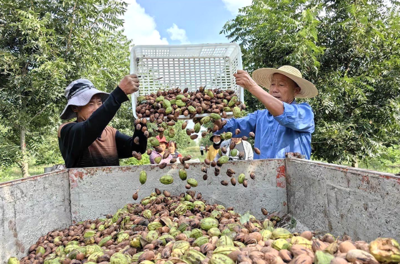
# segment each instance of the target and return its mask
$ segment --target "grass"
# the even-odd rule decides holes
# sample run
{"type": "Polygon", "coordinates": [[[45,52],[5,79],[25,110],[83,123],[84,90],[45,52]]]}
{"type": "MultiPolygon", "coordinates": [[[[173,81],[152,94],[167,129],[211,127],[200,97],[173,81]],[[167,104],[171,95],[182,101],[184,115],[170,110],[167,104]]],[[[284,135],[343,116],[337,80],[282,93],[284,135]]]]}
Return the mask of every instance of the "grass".
{"type": "MultiPolygon", "coordinates": [[[[20,168],[16,166],[5,169],[0,169],[0,182],[4,182],[22,178],[22,173],[20,168]]],[[[29,174],[32,176],[42,174],[44,173],[44,167],[48,167],[53,165],[40,165],[30,164],[28,168],[29,174]]]]}

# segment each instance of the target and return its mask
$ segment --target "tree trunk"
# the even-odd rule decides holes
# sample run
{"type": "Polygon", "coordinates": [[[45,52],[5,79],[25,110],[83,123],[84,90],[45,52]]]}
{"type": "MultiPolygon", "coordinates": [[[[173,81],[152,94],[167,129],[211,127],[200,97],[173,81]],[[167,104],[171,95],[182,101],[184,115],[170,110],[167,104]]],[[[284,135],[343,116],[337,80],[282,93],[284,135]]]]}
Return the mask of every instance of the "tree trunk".
{"type": "Polygon", "coordinates": [[[26,129],[25,127],[21,127],[20,134],[20,144],[22,156],[21,165],[21,169],[23,177],[28,177],[30,176],[28,170],[28,161],[26,147],[26,129]]]}

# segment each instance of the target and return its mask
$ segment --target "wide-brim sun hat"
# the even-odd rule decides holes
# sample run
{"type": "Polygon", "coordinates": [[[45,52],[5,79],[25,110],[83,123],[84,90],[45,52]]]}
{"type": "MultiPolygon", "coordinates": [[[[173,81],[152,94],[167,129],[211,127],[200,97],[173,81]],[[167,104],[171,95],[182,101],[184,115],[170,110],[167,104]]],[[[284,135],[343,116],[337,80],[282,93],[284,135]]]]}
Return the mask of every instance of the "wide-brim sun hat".
{"type": "Polygon", "coordinates": [[[218,133],[212,133],[214,134],[210,137],[210,141],[213,142],[213,138],[216,136],[220,136],[218,137],[222,136],[218,133]]]}
{"type": "Polygon", "coordinates": [[[301,89],[300,93],[294,97],[301,98],[310,98],[314,97],[318,95],[318,91],[314,84],[307,80],[303,78],[301,72],[296,68],[292,66],[286,65],[277,69],[273,68],[261,68],[254,71],[252,75],[253,80],[259,85],[269,90],[273,74],[278,73],[284,75],[294,81],[301,89]]]}
{"type": "Polygon", "coordinates": [[[88,104],[94,95],[98,94],[103,102],[109,97],[109,93],[104,92],[99,90],[94,87],[93,83],[86,79],[79,79],[70,83],[65,90],[65,96],[68,101],[67,105],[60,116],[61,119],[68,120],[77,117],[77,114],[72,110],[71,106],[84,106],[88,104]]]}

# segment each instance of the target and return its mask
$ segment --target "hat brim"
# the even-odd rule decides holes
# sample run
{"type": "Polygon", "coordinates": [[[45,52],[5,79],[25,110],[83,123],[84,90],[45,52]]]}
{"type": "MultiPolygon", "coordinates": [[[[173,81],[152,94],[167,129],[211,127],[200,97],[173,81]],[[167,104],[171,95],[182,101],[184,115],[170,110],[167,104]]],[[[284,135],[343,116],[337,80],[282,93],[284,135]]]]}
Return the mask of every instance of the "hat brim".
{"type": "Polygon", "coordinates": [[[97,94],[99,94],[103,102],[109,97],[109,93],[103,92],[93,88],[82,93],[77,96],[73,97],[69,100],[68,101],[67,105],[60,116],[61,119],[66,120],[72,119],[77,117],[76,113],[72,110],[71,106],[84,106],[88,104],[93,96],[97,94]]]}
{"type": "Polygon", "coordinates": [[[273,74],[278,73],[284,75],[294,81],[301,89],[300,93],[295,96],[297,98],[312,98],[318,95],[318,91],[314,84],[302,78],[286,72],[278,69],[270,68],[261,68],[254,71],[252,75],[253,80],[259,85],[269,90],[272,77],[273,74]]]}
{"type": "Polygon", "coordinates": [[[213,135],[210,137],[210,141],[213,142],[213,138],[216,136],[221,137],[221,135],[213,135]]]}

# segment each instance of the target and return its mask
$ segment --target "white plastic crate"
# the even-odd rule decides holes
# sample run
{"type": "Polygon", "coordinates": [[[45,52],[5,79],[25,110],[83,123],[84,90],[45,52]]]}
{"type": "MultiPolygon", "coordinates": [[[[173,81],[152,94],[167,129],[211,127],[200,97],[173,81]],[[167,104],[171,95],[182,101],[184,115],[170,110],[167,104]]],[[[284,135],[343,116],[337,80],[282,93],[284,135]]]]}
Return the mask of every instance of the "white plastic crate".
{"type": "MultiPolygon", "coordinates": [[[[132,97],[132,106],[134,118],[137,118],[136,111],[137,97],[141,95],[146,95],[157,92],[160,89],[189,88],[189,92],[196,90],[203,85],[210,89],[218,88],[222,90],[226,90],[231,89],[235,91],[240,101],[244,102],[244,92],[242,87],[236,85],[233,74],[242,68],[242,62],[241,51],[239,45],[235,43],[227,43],[225,44],[209,44],[187,45],[142,45],[134,46],[131,51],[130,72],[138,75],[140,80],[140,89],[132,97]]],[[[187,119],[182,114],[179,119],[187,119]]],[[[196,116],[203,116],[208,114],[206,114],[196,116]]]]}

